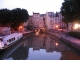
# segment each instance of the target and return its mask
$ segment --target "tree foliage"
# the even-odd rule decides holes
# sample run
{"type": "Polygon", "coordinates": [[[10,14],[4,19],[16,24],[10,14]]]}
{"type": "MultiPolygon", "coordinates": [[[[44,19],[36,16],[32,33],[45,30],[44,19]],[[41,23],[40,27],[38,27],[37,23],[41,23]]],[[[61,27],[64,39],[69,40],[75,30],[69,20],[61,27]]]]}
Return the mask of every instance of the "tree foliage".
{"type": "Polygon", "coordinates": [[[16,27],[15,26],[17,27],[22,23],[26,22],[28,20],[29,16],[28,12],[26,11],[28,10],[18,8],[11,10],[12,12],[12,18],[13,24],[12,22],[12,27],[16,27]]]}
{"type": "Polygon", "coordinates": [[[10,21],[11,19],[11,11],[8,9],[1,9],[0,12],[0,22],[1,26],[8,26],[10,22],[11,23],[10,21]]]}
{"type": "Polygon", "coordinates": [[[29,25],[25,28],[27,28],[27,30],[31,30],[31,32],[34,28],[34,26],[33,25],[29,25]]]}
{"type": "Polygon", "coordinates": [[[76,21],[80,21],[80,0],[64,0],[64,2],[62,4],[61,9],[61,13],[63,17],[63,19],[62,20],[66,23],[70,23],[76,21]]]}
{"type": "Polygon", "coordinates": [[[0,24],[3,26],[7,26],[7,25],[13,28],[17,27],[28,20],[29,16],[28,11],[26,9],[16,8],[12,10],[6,9],[1,9],[0,12],[0,24]]]}

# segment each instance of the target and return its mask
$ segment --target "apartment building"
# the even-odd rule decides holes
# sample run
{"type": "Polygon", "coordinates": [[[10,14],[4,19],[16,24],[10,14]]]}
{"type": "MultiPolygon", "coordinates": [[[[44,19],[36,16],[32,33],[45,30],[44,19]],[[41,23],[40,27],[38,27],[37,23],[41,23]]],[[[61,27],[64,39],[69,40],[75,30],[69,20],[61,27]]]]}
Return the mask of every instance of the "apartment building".
{"type": "Polygon", "coordinates": [[[46,21],[45,17],[46,19],[46,14],[41,14],[40,17],[40,25],[41,25],[40,29],[46,29],[46,24],[47,26],[46,21]]]}
{"type": "Polygon", "coordinates": [[[34,13],[33,14],[33,21],[35,29],[38,29],[38,31],[42,31],[43,30],[44,31],[47,24],[44,22],[46,21],[45,18],[46,14],[34,13]]]}
{"type": "Polygon", "coordinates": [[[33,25],[33,16],[30,16],[28,20],[28,25],[34,26],[33,25]]]}
{"type": "Polygon", "coordinates": [[[54,29],[54,12],[46,12],[46,16],[45,20],[46,18],[46,23],[47,29],[54,29]]]}
{"type": "Polygon", "coordinates": [[[40,23],[40,13],[34,13],[33,11],[33,19],[34,27],[37,28],[39,27],[40,23]]]}
{"type": "Polygon", "coordinates": [[[62,14],[61,16],[60,12],[55,12],[57,13],[51,12],[46,12],[45,14],[35,13],[33,11],[33,15],[29,17],[28,21],[28,25],[29,24],[33,26],[35,27],[33,28],[44,29],[42,28],[51,29],[58,29],[66,26],[65,23],[62,22],[62,14]]]}
{"type": "Polygon", "coordinates": [[[60,28],[64,29],[66,26],[66,25],[62,20],[62,16],[60,12],[58,12],[58,17],[59,15],[58,19],[59,17],[59,28],[60,28]]]}

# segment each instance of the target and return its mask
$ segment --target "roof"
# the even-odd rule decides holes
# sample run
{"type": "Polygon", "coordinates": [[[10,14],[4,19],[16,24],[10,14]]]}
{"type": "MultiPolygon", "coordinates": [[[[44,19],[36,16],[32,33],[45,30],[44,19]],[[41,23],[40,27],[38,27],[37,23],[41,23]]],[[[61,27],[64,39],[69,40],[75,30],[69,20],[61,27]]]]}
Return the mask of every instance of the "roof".
{"type": "Polygon", "coordinates": [[[55,14],[55,17],[59,17],[59,13],[57,11],[55,14]]]}
{"type": "Polygon", "coordinates": [[[43,17],[47,14],[40,14],[41,17],[43,17]]]}
{"type": "Polygon", "coordinates": [[[39,13],[34,13],[33,11],[33,14],[41,14],[39,13]]]}
{"type": "Polygon", "coordinates": [[[48,12],[49,17],[54,17],[54,12],[48,12]]]}
{"type": "Polygon", "coordinates": [[[28,17],[34,17],[32,15],[28,17]]]}

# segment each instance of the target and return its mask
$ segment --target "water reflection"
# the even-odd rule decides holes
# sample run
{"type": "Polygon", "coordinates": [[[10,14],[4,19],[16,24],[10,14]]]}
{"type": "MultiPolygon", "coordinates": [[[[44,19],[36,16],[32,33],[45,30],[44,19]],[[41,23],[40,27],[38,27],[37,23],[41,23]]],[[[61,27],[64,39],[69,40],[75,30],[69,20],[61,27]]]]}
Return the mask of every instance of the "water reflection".
{"type": "MultiPolygon", "coordinates": [[[[33,48],[33,52],[35,50],[45,49],[46,51],[47,52],[59,51],[58,52],[65,50],[67,47],[64,46],[66,45],[64,45],[60,42],[56,41],[58,40],[52,39],[48,36],[46,35],[42,35],[40,36],[34,36],[34,37],[33,40],[29,40],[29,39],[25,42],[28,42],[28,46],[31,48],[33,48]]],[[[33,36],[30,37],[31,39],[33,36]]],[[[29,37],[28,37],[28,38],[29,38],[29,37]]]]}
{"type": "Polygon", "coordinates": [[[62,43],[59,39],[56,38],[51,36],[52,35],[40,34],[42,35],[38,34],[40,35],[31,35],[23,39],[26,39],[16,45],[11,49],[7,50],[6,53],[1,54],[0,57],[2,56],[4,58],[0,59],[1,60],[80,60],[80,55],[77,54],[68,47],[62,43]],[[8,57],[5,57],[6,56],[8,57]]]}
{"type": "Polygon", "coordinates": [[[17,43],[11,47],[5,50],[0,52],[1,53],[0,58],[0,60],[23,60],[27,59],[28,55],[28,52],[29,48],[25,46],[24,45],[24,41],[19,41],[19,43],[17,43]]]}
{"type": "Polygon", "coordinates": [[[14,60],[23,60],[27,59],[28,55],[28,50],[30,49],[26,47],[22,45],[23,46],[21,46],[15,51],[13,51],[15,52],[11,54],[11,56],[13,59],[14,60]]]}

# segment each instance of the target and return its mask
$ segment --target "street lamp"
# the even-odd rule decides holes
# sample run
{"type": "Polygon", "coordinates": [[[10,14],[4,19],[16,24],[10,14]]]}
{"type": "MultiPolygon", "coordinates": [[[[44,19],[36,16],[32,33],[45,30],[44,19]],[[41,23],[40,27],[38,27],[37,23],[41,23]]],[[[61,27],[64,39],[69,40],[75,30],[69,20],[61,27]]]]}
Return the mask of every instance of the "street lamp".
{"type": "Polygon", "coordinates": [[[58,46],[58,43],[56,41],[56,46],[58,46]]]}
{"type": "Polygon", "coordinates": [[[74,23],[73,29],[76,30],[80,28],[80,24],[76,23],[75,25],[74,23]]]}
{"type": "Polygon", "coordinates": [[[58,25],[56,25],[56,28],[58,28],[58,25]]]}
{"type": "Polygon", "coordinates": [[[23,26],[19,26],[19,28],[23,28],[23,26]]]}
{"type": "Polygon", "coordinates": [[[55,26],[57,30],[59,27],[58,25],[55,26]]]}
{"type": "Polygon", "coordinates": [[[19,31],[23,31],[23,26],[19,26],[19,31]]]}

